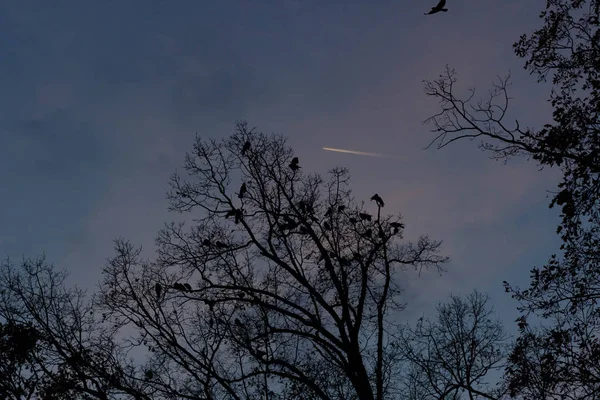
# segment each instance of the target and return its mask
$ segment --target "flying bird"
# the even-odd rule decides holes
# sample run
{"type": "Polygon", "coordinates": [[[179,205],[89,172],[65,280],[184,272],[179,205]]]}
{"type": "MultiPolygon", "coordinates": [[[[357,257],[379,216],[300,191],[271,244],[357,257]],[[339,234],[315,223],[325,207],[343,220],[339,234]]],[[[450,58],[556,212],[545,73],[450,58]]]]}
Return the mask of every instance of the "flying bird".
{"type": "Polygon", "coordinates": [[[241,199],[243,199],[244,196],[247,191],[247,187],[245,183],[243,183],[240,189],[238,196],[241,199]]]}
{"type": "Polygon", "coordinates": [[[242,156],[244,156],[246,152],[250,149],[251,145],[250,141],[246,141],[243,146],[241,153],[242,156]]]}
{"type": "Polygon", "coordinates": [[[299,161],[298,157],[294,157],[289,165],[290,169],[295,172],[296,171],[301,168],[299,166],[299,161]]]}
{"type": "Polygon", "coordinates": [[[446,0],[440,0],[438,4],[434,7],[432,7],[431,11],[427,13],[424,14],[427,15],[428,15],[437,13],[441,11],[446,12],[449,10],[445,8],[444,7],[446,3],[446,0]]]}
{"type": "Polygon", "coordinates": [[[384,206],[384,202],[380,196],[376,193],[369,199],[376,202],[379,207],[383,208],[384,206]]]}

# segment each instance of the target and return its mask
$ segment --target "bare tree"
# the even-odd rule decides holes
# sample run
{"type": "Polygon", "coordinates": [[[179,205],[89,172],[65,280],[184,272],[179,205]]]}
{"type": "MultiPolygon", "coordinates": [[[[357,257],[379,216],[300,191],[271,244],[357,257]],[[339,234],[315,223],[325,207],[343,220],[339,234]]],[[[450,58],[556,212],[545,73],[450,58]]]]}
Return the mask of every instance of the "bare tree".
{"type": "Polygon", "coordinates": [[[401,353],[408,362],[404,379],[406,396],[411,400],[456,399],[464,399],[463,393],[469,399],[486,399],[497,400],[503,397],[506,391],[502,385],[491,386],[487,381],[491,372],[503,370],[510,345],[508,336],[500,322],[493,319],[493,310],[487,306],[490,297],[475,291],[464,299],[453,295],[449,303],[437,305],[437,320],[433,321],[421,318],[414,328],[406,326],[403,330],[400,346],[401,353]]]}
{"type": "Polygon", "coordinates": [[[116,345],[116,339],[97,318],[92,299],[87,299],[83,291],[76,289],[67,289],[64,283],[66,273],[57,271],[42,258],[26,260],[17,268],[8,260],[0,264],[0,358],[0,394],[3,399],[106,399],[121,398],[147,399],[133,381],[128,381],[124,355],[116,345]]]}
{"type": "Polygon", "coordinates": [[[416,243],[400,243],[404,226],[399,217],[383,216],[380,196],[373,213],[354,201],[350,191],[348,171],[340,167],[330,171],[330,180],[305,172],[306,164],[293,153],[282,136],[258,133],[239,122],[235,135],[223,141],[196,139],[193,152],[186,157],[185,168],[189,178],[173,175],[169,197],[172,211],[194,215],[194,223],[188,230],[183,223],[170,223],[158,234],[158,258],[152,262],[140,259],[139,250],[124,240],[117,241],[117,254],[105,268],[102,303],[108,319],[118,319],[122,327],[133,326],[137,331],[130,345],[146,347],[154,354],[147,363],[147,384],[163,397],[218,399],[342,399],[381,400],[397,393],[396,379],[401,364],[396,346],[394,313],[403,309],[397,272],[403,268],[441,267],[448,259],[437,254],[440,244],[423,235],[416,243]]]}

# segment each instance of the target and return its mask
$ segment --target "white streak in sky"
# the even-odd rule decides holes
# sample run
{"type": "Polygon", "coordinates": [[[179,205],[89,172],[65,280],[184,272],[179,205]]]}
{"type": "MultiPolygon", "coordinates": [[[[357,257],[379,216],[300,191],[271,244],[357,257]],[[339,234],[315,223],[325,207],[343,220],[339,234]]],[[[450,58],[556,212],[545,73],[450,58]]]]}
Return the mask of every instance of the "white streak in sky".
{"type": "Polygon", "coordinates": [[[340,149],[323,147],[323,150],[336,152],[347,153],[352,154],[369,156],[376,157],[391,157],[396,158],[396,157],[379,153],[364,152],[340,149]]]}

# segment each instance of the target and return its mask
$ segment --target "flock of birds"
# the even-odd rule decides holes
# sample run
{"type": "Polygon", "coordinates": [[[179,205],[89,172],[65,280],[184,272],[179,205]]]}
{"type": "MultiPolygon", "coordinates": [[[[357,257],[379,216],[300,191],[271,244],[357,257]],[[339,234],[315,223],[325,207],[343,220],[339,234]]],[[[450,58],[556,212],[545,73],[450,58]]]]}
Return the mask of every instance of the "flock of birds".
{"type": "MultiPolygon", "coordinates": [[[[304,227],[304,233],[308,233],[305,227],[299,225],[301,224],[288,216],[284,215],[285,224],[280,224],[280,229],[285,230],[291,230],[299,227],[299,233],[303,233],[302,230],[304,227]]],[[[244,215],[241,209],[234,209],[227,212],[225,218],[235,217],[235,223],[238,224],[244,215]]],[[[204,239],[201,245],[208,246],[213,246],[219,249],[225,249],[231,246],[219,241],[212,243],[209,239],[204,239]]],[[[193,292],[192,287],[187,283],[174,283],[171,287],[176,290],[183,292],[193,292]]],[[[314,211],[310,205],[301,200],[298,205],[299,210],[310,215],[314,211]]],[[[288,166],[294,173],[300,169],[299,161],[299,157],[293,157],[288,166]]],[[[369,199],[376,202],[378,208],[383,208],[385,204],[382,198],[376,193],[369,199]]],[[[392,222],[388,225],[392,228],[392,234],[397,234],[404,225],[399,222],[392,222]]],[[[248,190],[246,183],[243,182],[238,193],[238,198],[242,201],[248,190]]],[[[363,221],[372,221],[372,215],[364,212],[358,212],[358,218],[363,221]]],[[[163,287],[160,283],[156,283],[154,288],[157,299],[160,299],[163,292],[163,287]]],[[[251,145],[250,141],[246,141],[243,146],[240,155],[245,156],[250,149],[251,145]]],[[[325,218],[333,215],[333,209],[330,207],[325,214],[325,218]]],[[[326,230],[330,230],[331,226],[326,220],[322,226],[326,230]]],[[[338,208],[338,212],[341,212],[347,207],[341,204],[338,208]]],[[[351,217],[348,219],[352,223],[357,223],[358,219],[351,217]]],[[[373,233],[368,229],[369,235],[373,233]]],[[[186,195],[179,193],[185,197],[186,195]]]]}
{"type": "MultiPolygon", "coordinates": [[[[441,12],[447,12],[446,4],[446,0],[440,0],[436,6],[432,7],[430,11],[424,15],[429,15],[441,12]]],[[[240,209],[227,211],[226,218],[235,217],[236,224],[241,221],[243,214],[240,209]]],[[[192,292],[192,287],[187,283],[175,283],[171,288],[184,292],[192,292]]],[[[294,157],[288,166],[294,173],[300,169],[298,157],[294,157]]],[[[376,193],[369,200],[375,201],[379,208],[384,208],[384,200],[376,193]]],[[[246,141],[242,147],[241,154],[243,156],[251,149],[251,141],[246,141]]],[[[247,192],[247,185],[243,183],[238,193],[238,198],[243,199],[247,192]]],[[[157,298],[160,298],[163,291],[163,287],[160,283],[156,283],[154,288],[157,298]]],[[[372,216],[367,213],[359,213],[358,216],[362,221],[372,221],[372,216]]],[[[292,220],[286,221],[286,229],[293,229],[298,226],[297,222],[292,220]]],[[[392,222],[390,225],[396,234],[403,225],[399,222],[392,222]]],[[[217,240],[214,244],[217,248],[222,249],[229,247],[228,245],[217,240]]],[[[214,245],[208,239],[204,239],[203,245],[210,246],[214,245]]],[[[330,208],[324,216],[331,215],[332,211],[330,208]]],[[[326,221],[323,226],[327,229],[330,225],[326,221]]],[[[345,206],[339,206],[337,211],[342,211],[345,206]]],[[[356,218],[350,218],[351,222],[357,222],[356,218]]],[[[304,203],[301,208],[306,208],[304,203]]],[[[239,324],[239,319],[235,321],[239,324]]]]}

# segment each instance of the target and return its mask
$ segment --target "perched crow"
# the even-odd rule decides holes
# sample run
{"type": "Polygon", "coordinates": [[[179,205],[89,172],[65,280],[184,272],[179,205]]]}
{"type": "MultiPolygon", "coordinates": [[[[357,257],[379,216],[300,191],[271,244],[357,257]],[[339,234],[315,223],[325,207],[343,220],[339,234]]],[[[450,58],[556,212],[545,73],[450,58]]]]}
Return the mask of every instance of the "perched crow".
{"type": "Polygon", "coordinates": [[[241,153],[242,156],[244,156],[246,152],[250,149],[251,145],[250,141],[246,141],[243,146],[241,153]]]}
{"type": "Polygon", "coordinates": [[[338,212],[343,212],[345,210],[346,206],[345,205],[341,205],[339,206],[338,207],[338,212]]]}
{"type": "Polygon", "coordinates": [[[180,283],[176,282],[178,283],[173,284],[173,288],[180,291],[186,291],[186,289],[184,285],[180,283]]]}
{"type": "Polygon", "coordinates": [[[364,213],[359,213],[359,216],[362,220],[371,221],[372,217],[370,214],[364,213]]]}
{"type": "Polygon", "coordinates": [[[350,217],[349,220],[351,223],[356,224],[358,221],[356,218],[350,217]]]}
{"type": "Polygon", "coordinates": [[[156,283],[155,286],[155,290],[157,298],[160,298],[162,290],[162,285],[161,287],[160,283],[156,283]]]}
{"type": "Polygon", "coordinates": [[[438,4],[434,7],[432,7],[431,11],[427,13],[424,14],[427,15],[428,15],[437,13],[441,11],[446,12],[449,10],[445,8],[444,7],[446,3],[446,0],[440,0],[438,4]]]}
{"type": "Polygon", "coordinates": [[[233,210],[229,210],[226,214],[225,217],[228,218],[234,216],[235,216],[237,211],[235,209],[231,209],[233,210]]]}
{"type": "Polygon", "coordinates": [[[404,228],[404,224],[403,224],[399,222],[394,222],[390,223],[390,225],[393,229],[393,234],[397,234],[399,231],[399,229],[404,228]]]}
{"type": "Polygon", "coordinates": [[[202,245],[207,246],[211,246],[211,242],[207,239],[204,239],[202,243],[202,245]]]}
{"type": "Polygon", "coordinates": [[[384,206],[384,202],[380,196],[377,193],[373,195],[370,200],[375,201],[379,207],[383,208],[384,206]]]}
{"type": "Polygon", "coordinates": [[[242,210],[235,210],[235,224],[240,224],[238,223],[242,220],[243,214],[242,210]]]}
{"type": "Polygon", "coordinates": [[[299,161],[298,157],[294,157],[289,165],[289,166],[294,172],[301,168],[299,166],[299,161]]]}
{"type": "Polygon", "coordinates": [[[188,283],[184,283],[184,285],[187,290],[188,291],[192,291],[192,288],[190,284],[188,283]]]}
{"type": "Polygon", "coordinates": [[[222,249],[224,249],[230,247],[226,244],[220,241],[216,241],[218,242],[215,242],[216,247],[222,249]]]}
{"type": "Polygon", "coordinates": [[[240,189],[238,196],[241,200],[242,199],[247,191],[247,188],[245,183],[243,183],[240,189]]]}

